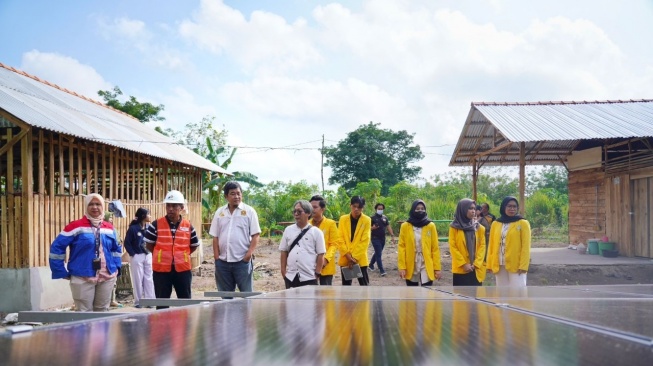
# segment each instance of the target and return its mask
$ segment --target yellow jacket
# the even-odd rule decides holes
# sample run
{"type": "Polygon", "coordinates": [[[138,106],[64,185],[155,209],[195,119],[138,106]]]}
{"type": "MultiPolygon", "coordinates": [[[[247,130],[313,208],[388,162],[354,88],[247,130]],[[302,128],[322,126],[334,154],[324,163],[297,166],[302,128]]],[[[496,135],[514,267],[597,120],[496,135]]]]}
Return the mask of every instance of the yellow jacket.
{"type": "MultiPolygon", "coordinates": [[[[425,267],[430,280],[435,280],[435,276],[434,271],[441,271],[441,263],[438,236],[435,224],[432,222],[422,228],[421,240],[422,244],[422,252],[424,256],[425,267]]],[[[400,228],[398,251],[398,270],[406,270],[406,277],[410,279],[414,272],[415,256],[415,238],[413,230],[413,225],[405,221],[400,228]]]]}
{"type": "MultiPolygon", "coordinates": [[[[466,274],[462,267],[469,262],[469,254],[466,243],[465,232],[462,230],[451,227],[449,229],[449,243],[452,262],[452,273],[457,274],[466,274]]],[[[486,274],[486,270],[484,261],[486,248],[485,237],[485,228],[480,224],[476,234],[476,248],[474,264],[476,277],[479,282],[483,282],[486,274]]]]}
{"type": "MultiPolygon", "coordinates": [[[[328,262],[321,272],[322,275],[334,275],[336,271],[336,264],[335,262],[336,252],[342,244],[342,240],[335,221],[325,217],[318,228],[323,232],[325,242],[326,250],[324,257],[328,262]]],[[[313,225],[313,219],[311,219],[309,224],[313,225]]]]}
{"type": "MultiPolygon", "coordinates": [[[[510,223],[505,241],[505,269],[509,272],[515,273],[520,269],[528,272],[530,260],[531,234],[530,223],[523,219],[515,222],[510,223]]],[[[496,221],[491,224],[489,250],[487,258],[487,266],[494,274],[498,273],[500,267],[499,263],[501,236],[503,223],[496,221]]]]}
{"type": "Polygon", "coordinates": [[[344,256],[348,253],[351,253],[352,257],[358,261],[358,263],[361,267],[365,267],[369,264],[367,252],[370,243],[371,233],[371,218],[365,214],[361,214],[356,227],[353,241],[351,240],[351,226],[350,215],[348,214],[340,217],[338,226],[342,241],[342,243],[339,249],[340,255],[338,264],[342,267],[348,265],[347,258],[344,256]]]}

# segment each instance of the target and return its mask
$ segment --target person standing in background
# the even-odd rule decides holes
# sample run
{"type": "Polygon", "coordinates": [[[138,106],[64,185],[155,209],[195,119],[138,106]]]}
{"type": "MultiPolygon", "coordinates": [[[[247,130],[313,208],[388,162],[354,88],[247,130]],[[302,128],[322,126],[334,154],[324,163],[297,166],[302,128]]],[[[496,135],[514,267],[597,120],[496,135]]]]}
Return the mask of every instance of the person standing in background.
{"type": "Polygon", "coordinates": [[[374,253],[369,265],[370,271],[374,271],[374,264],[377,263],[381,276],[385,276],[386,272],[383,266],[382,259],[382,252],[384,248],[386,240],[385,234],[386,230],[390,233],[392,242],[394,245],[394,234],[388,219],[383,213],[385,209],[384,204],[378,202],[375,206],[375,213],[371,218],[372,227],[371,228],[371,241],[374,249],[374,253]]]}
{"type": "Polygon", "coordinates": [[[253,261],[254,251],[258,243],[261,231],[256,211],[250,206],[242,202],[242,190],[239,182],[231,181],[225,184],[223,188],[224,196],[228,203],[216,210],[209,232],[213,237],[213,247],[215,263],[215,273],[216,285],[219,291],[234,292],[237,286],[240,292],[253,292],[253,261]]]}
{"type": "Polygon", "coordinates": [[[117,240],[113,227],[110,223],[103,220],[104,206],[104,200],[101,195],[93,193],[85,196],[84,200],[86,211],[83,217],[68,224],[55,239],[50,247],[49,262],[52,273],[52,279],[64,279],[69,280],[76,311],[108,311],[112,293],[121,264],[122,249],[117,240]],[[67,248],[70,248],[69,262],[64,266],[67,248]]]}
{"type": "Polygon", "coordinates": [[[450,225],[449,232],[449,244],[452,261],[453,286],[481,286],[486,274],[486,269],[484,264],[486,247],[485,240],[485,227],[479,224],[475,219],[477,205],[470,199],[465,198],[458,202],[454,219],[450,225]]]}
{"type": "MultiPolygon", "coordinates": [[[[340,217],[338,228],[343,239],[343,243],[340,249],[340,258],[338,264],[342,267],[352,268],[356,263],[360,266],[362,277],[357,278],[360,286],[369,286],[369,279],[367,271],[368,264],[367,249],[370,243],[371,223],[370,217],[362,213],[365,205],[365,199],[360,196],[353,196],[350,201],[350,207],[351,211],[349,215],[344,215],[340,217]]],[[[342,283],[343,286],[351,286],[352,280],[346,280],[344,274],[341,269],[342,283]]]]}
{"type": "Polygon", "coordinates": [[[130,257],[130,264],[131,276],[134,289],[134,304],[136,308],[141,308],[139,301],[143,298],[150,299],[155,298],[153,279],[152,260],[152,254],[145,248],[144,237],[147,227],[151,221],[151,217],[148,209],[140,207],[136,212],[136,216],[131,222],[124,241],[124,246],[130,257]]]}
{"type": "Polygon", "coordinates": [[[496,286],[525,287],[527,282],[527,274],[530,262],[531,230],[529,222],[518,214],[519,204],[515,197],[508,196],[503,201],[500,207],[500,216],[491,226],[489,250],[487,261],[488,271],[495,273],[496,286]]]}
{"type": "Polygon", "coordinates": [[[428,286],[432,285],[434,281],[441,278],[441,262],[438,235],[435,225],[428,217],[424,201],[418,199],[413,202],[409,214],[408,220],[401,225],[400,230],[398,249],[398,262],[399,276],[406,281],[406,286],[428,286]]]}
{"type": "Polygon", "coordinates": [[[343,243],[340,233],[334,220],[325,217],[324,214],[326,207],[326,202],[322,196],[314,195],[310,200],[313,212],[310,224],[322,231],[326,247],[326,252],[324,256],[324,263],[319,280],[319,285],[332,285],[333,278],[336,270],[336,253],[343,243]]]}
{"type": "MultiPolygon", "coordinates": [[[[192,295],[191,287],[192,279],[192,268],[190,255],[199,247],[199,240],[196,232],[189,220],[183,218],[181,214],[185,206],[185,200],[183,194],[175,189],[166,194],[164,201],[166,208],[166,216],[160,218],[147,227],[144,238],[148,251],[152,252],[153,281],[156,298],[168,299],[171,295],[173,287],[178,299],[190,299],[192,295]]],[[[167,308],[167,306],[157,306],[157,309],[167,308]]]]}

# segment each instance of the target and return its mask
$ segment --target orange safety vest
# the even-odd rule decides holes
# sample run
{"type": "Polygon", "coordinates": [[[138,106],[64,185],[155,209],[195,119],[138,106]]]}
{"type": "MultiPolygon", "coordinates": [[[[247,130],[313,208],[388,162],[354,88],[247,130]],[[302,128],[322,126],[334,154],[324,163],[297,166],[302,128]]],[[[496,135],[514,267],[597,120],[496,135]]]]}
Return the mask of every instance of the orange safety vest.
{"type": "Polygon", "coordinates": [[[182,220],[177,229],[174,238],[169,225],[167,219],[164,217],[157,220],[157,238],[153,254],[152,269],[156,272],[170,272],[172,268],[173,258],[176,272],[191,271],[190,247],[191,229],[191,225],[189,221],[185,219],[182,220]]]}

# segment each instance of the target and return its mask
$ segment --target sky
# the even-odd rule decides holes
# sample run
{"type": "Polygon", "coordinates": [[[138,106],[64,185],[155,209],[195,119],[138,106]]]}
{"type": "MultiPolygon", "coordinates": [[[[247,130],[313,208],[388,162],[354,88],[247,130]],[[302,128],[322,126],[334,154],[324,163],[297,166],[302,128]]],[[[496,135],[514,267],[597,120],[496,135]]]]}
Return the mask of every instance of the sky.
{"type": "MultiPolygon", "coordinates": [[[[179,130],[206,117],[215,117],[215,126],[228,132],[227,145],[239,148],[228,170],[252,172],[265,184],[272,181],[322,183],[320,145],[332,146],[358,127],[372,121],[385,129],[409,131],[426,156],[416,164],[422,168],[421,181],[452,170],[448,165],[472,102],[516,102],[653,99],[653,5],[653,0],[530,1],[514,0],[397,0],[339,1],[266,0],[254,1],[200,0],[172,1],[136,0],[96,1],[0,0],[0,62],[100,101],[97,91],[120,87],[125,96],[135,96],[139,101],[165,105],[161,127],[179,130]]],[[[327,188],[330,169],[323,170],[327,188]]]]}

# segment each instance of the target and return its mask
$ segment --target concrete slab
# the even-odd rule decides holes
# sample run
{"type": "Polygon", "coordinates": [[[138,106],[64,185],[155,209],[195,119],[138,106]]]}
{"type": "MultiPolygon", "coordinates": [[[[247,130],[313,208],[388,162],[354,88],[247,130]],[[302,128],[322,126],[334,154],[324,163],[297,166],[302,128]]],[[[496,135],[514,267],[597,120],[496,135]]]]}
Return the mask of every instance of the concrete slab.
{"type": "Polygon", "coordinates": [[[531,264],[541,265],[555,264],[599,265],[626,265],[631,264],[642,265],[653,265],[653,260],[646,258],[638,258],[624,257],[620,256],[615,258],[606,258],[599,255],[581,254],[576,250],[569,249],[565,248],[531,248],[531,264]]]}

